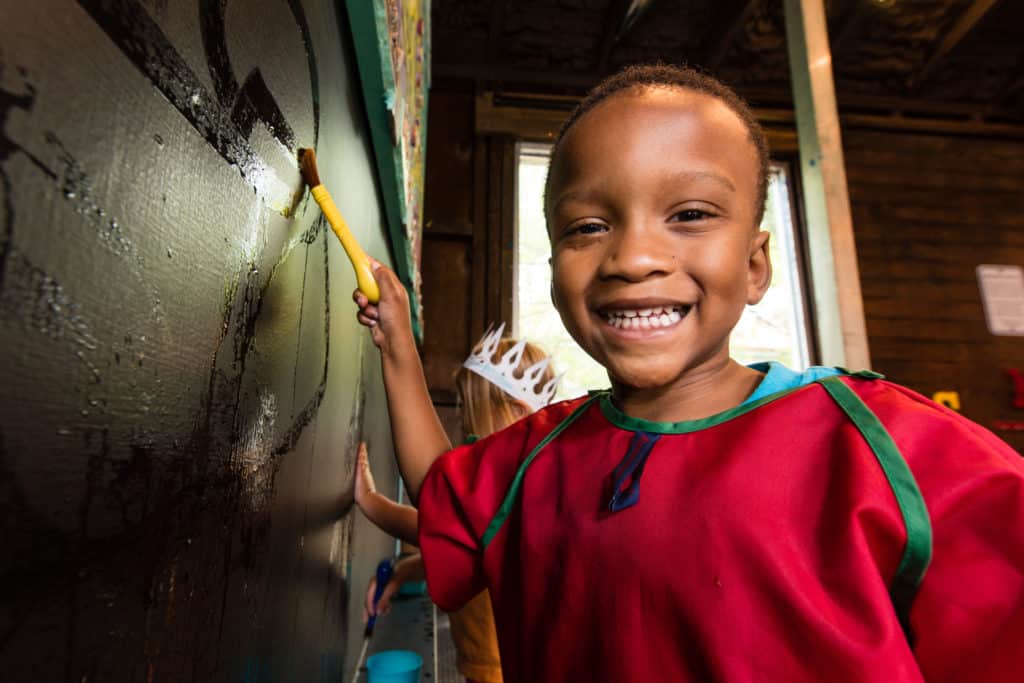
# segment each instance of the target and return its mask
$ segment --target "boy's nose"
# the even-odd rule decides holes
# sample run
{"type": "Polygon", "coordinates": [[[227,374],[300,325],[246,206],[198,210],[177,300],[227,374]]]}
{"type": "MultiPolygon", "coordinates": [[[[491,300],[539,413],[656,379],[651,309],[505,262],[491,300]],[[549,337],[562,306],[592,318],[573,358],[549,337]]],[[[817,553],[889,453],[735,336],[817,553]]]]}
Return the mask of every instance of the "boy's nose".
{"type": "Polygon", "coordinates": [[[665,240],[662,231],[646,226],[626,226],[614,231],[598,274],[603,278],[616,278],[632,281],[639,281],[667,274],[672,269],[673,257],[672,245],[665,240]]]}

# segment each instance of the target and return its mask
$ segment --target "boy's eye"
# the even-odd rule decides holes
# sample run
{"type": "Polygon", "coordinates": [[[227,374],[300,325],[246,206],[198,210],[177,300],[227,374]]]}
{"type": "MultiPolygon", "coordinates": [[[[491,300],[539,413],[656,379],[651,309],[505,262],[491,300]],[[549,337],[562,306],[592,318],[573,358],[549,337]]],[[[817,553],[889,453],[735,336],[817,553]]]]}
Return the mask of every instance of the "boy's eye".
{"type": "Polygon", "coordinates": [[[672,222],[688,222],[697,221],[711,216],[711,214],[705,211],[698,209],[686,209],[673,215],[671,219],[672,222]]]}
{"type": "Polygon", "coordinates": [[[567,235],[582,235],[594,234],[605,231],[607,228],[604,224],[592,222],[572,226],[566,231],[567,235]]]}

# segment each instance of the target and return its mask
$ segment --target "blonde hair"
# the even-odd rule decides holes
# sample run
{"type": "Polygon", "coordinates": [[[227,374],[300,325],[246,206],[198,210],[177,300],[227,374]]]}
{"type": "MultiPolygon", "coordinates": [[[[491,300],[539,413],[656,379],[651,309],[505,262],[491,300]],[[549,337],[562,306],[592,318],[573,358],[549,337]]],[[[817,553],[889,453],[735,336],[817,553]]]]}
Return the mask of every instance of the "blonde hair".
{"type": "MultiPolygon", "coordinates": [[[[519,401],[483,377],[461,366],[454,377],[458,400],[461,407],[462,428],[464,437],[471,434],[484,437],[502,429],[528,414],[529,410],[519,401]]],[[[527,341],[516,376],[520,376],[524,371],[548,356],[540,348],[527,341]]],[[[499,358],[518,342],[514,339],[504,338],[499,341],[494,358],[499,358]]],[[[543,386],[555,376],[549,364],[537,384],[543,386]]],[[[480,344],[472,352],[480,352],[480,344]]]]}

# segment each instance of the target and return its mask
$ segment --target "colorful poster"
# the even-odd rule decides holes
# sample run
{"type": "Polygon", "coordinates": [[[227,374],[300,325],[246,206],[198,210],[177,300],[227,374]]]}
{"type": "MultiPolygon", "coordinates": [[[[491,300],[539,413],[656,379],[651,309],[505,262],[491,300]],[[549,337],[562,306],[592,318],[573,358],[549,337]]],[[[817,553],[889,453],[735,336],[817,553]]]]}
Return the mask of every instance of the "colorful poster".
{"type": "Polygon", "coordinates": [[[389,227],[389,234],[394,248],[396,271],[409,292],[413,310],[413,326],[418,338],[422,335],[419,268],[421,249],[425,152],[430,63],[429,0],[347,0],[346,4],[354,42],[389,227]]]}

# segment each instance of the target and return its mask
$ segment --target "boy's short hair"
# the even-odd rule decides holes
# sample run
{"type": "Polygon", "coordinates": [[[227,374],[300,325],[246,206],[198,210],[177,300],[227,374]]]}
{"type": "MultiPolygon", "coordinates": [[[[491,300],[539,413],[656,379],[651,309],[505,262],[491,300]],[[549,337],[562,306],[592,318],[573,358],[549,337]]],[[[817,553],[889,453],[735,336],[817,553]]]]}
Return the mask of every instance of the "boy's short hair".
{"type": "MultiPolygon", "coordinates": [[[[659,87],[687,89],[713,97],[721,101],[738,116],[747,129],[758,158],[758,172],[757,193],[755,209],[756,225],[760,225],[765,209],[769,170],[769,149],[763,130],[745,101],[728,86],[711,76],[688,67],[658,63],[628,66],[605,79],[591,90],[577,106],[560,128],[551,153],[552,166],[565,136],[580,118],[599,104],[613,95],[636,88],[659,87]]],[[[544,190],[545,208],[548,201],[550,178],[549,173],[544,190]]]]}

